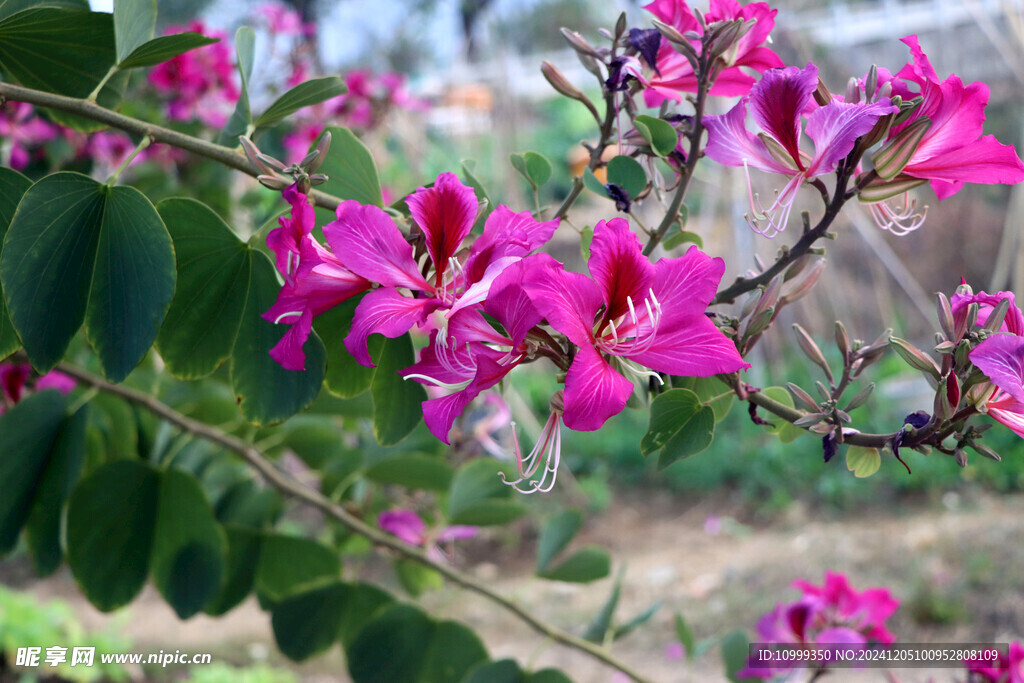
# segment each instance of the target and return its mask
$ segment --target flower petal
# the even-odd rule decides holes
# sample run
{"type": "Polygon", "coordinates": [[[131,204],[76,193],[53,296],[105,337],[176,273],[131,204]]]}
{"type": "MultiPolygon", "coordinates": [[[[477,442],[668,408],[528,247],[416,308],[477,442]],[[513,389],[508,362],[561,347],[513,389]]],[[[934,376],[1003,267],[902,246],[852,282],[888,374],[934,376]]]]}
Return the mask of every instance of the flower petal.
{"type": "Polygon", "coordinates": [[[751,113],[758,125],[785,148],[793,159],[799,163],[800,157],[799,143],[801,114],[811,105],[818,82],[818,68],[812,63],[801,70],[794,66],[766,71],[761,80],[750,92],[751,113]]]}
{"type": "MultiPolygon", "coordinates": [[[[276,345],[269,352],[269,356],[286,369],[294,371],[305,371],[305,355],[303,347],[311,333],[313,315],[311,310],[302,301],[303,306],[300,313],[297,317],[291,316],[286,320],[280,321],[290,323],[291,327],[285,333],[276,345]]],[[[279,306],[286,306],[279,297],[278,303],[262,316],[268,318],[276,313],[279,306]]]]}
{"type": "Polygon", "coordinates": [[[647,296],[654,276],[654,267],[643,254],[637,235],[630,230],[628,220],[616,218],[609,221],[599,221],[595,227],[588,265],[594,280],[601,289],[606,309],[604,316],[605,320],[616,320],[629,310],[627,297],[637,304],[647,296]]]}
{"type": "Polygon", "coordinates": [[[806,130],[807,135],[815,144],[815,153],[807,171],[808,178],[832,172],[840,161],[851,152],[858,138],[871,131],[881,116],[899,111],[886,97],[878,102],[857,104],[833,101],[809,114],[806,130]]]}
{"type": "Polygon", "coordinates": [[[633,391],[633,383],[614,370],[593,346],[588,344],[580,347],[567,373],[564,394],[564,422],[567,427],[579,431],[590,431],[599,429],[607,419],[621,412],[633,391]]]}
{"type": "Polygon", "coordinates": [[[346,348],[361,365],[374,368],[367,346],[368,337],[377,332],[389,338],[397,338],[409,330],[415,325],[424,321],[441,303],[436,299],[430,298],[417,299],[403,296],[394,288],[379,288],[367,294],[359,303],[355,311],[350,331],[344,341],[346,348]]]}
{"type": "Polygon", "coordinates": [[[523,285],[526,270],[525,261],[520,261],[503,272],[493,283],[484,308],[487,313],[492,316],[504,327],[510,338],[513,347],[517,347],[524,341],[529,330],[541,322],[542,316],[532,302],[523,285]]]}
{"type": "Polygon", "coordinates": [[[970,352],[969,357],[972,363],[988,376],[991,382],[1017,400],[1024,402],[1024,337],[1007,334],[997,334],[988,338],[970,352]]]}
{"type": "Polygon", "coordinates": [[[703,314],[687,319],[676,319],[674,327],[667,325],[667,320],[661,323],[650,346],[640,353],[627,354],[628,358],[656,371],[678,376],[706,377],[722,373],[729,373],[752,367],[742,359],[732,342],[703,314]]]}
{"type": "Polygon", "coordinates": [[[997,390],[987,403],[987,411],[990,416],[1013,431],[1024,439],[1024,403],[1007,393],[997,390]]]}
{"type": "Polygon", "coordinates": [[[655,265],[655,272],[652,288],[656,298],[663,308],[661,324],[672,326],[672,321],[702,315],[714,297],[724,272],[725,264],[722,258],[712,258],[693,245],[680,257],[660,259],[655,265]]]}
{"type": "Polygon", "coordinates": [[[773,157],[761,139],[746,128],[746,101],[742,100],[724,115],[705,116],[703,122],[708,131],[708,141],[705,151],[708,157],[724,165],[741,167],[745,165],[767,172],[789,175],[794,175],[796,171],[780,162],[773,157]]]}
{"type": "Polygon", "coordinates": [[[527,211],[517,213],[500,204],[489,216],[485,224],[483,233],[473,244],[463,268],[470,283],[478,282],[492,262],[504,256],[515,256],[524,257],[549,241],[559,223],[558,219],[540,223],[527,211]]]}
{"type": "Polygon", "coordinates": [[[564,334],[578,346],[592,346],[594,319],[603,302],[600,288],[592,279],[580,274],[566,272],[562,265],[546,254],[535,254],[525,261],[524,287],[534,306],[553,328],[564,334]]]}
{"type": "Polygon", "coordinates": [[[420,273],[413,255],[413,249],[387,214],[377,206],[364,206],[353,200],[341,202],[337,210],[337,219],[324,227],[324,235],[334,252],[351,271],[371,281],[389,287],[405,287],[416,290],[431,291],[431,287],[420,273]]]}
{"type": "Polygon", "coordinates": [[[474,190],[462,184],[454,173],[443,173],[437,177],[433,186],[429,188],[421,188],[405,200],[414,219],[424,233],[428,252],[434,265],[438,284],[450,258],[457,252],[462,242],[470,232],[475,220],[478,204],[474,190]]]}

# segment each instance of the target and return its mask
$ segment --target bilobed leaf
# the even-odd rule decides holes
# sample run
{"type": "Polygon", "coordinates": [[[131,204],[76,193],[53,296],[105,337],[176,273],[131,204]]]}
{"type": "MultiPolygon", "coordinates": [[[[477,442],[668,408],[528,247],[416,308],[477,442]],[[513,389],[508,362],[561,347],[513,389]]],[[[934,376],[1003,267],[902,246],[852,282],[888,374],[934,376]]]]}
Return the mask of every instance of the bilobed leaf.
{"type": "Polygon", "coordinates": [[[454,468],[442,459],[421,455],[411,454],[392,457],[377,463],[366,471],[366,477],[383,484],[395,484],[414,489],[445,491],[451,484],[454,474],[454,468]]]}
{"type": "Polygon", "coordinates": [[[583,172],[583,178],[584,186],[589,190],[602,197],[607,198],[608,196],[607,190],[604,185],[596,176],[592,170],[588,167],[583,172]]]}
{"type": "Polygon", "coordinates": [[[435,683],[460,683],[465,675],[474,665],[487,660],[488,656],[486,648],[476,633],[464,625],[454,621],[441,621],[435,625],[430,643],[417,680],[435,683]]]}
{"type": "Polygon", "coordinates": [[[521,516],[527,509],[519,502],[509,500],[512,490],[502,482],[498,472],[502,469],[498,462],[482,459],[469,462],[456,472],[449,490],[448,505],[448,519],[453,524],[486,525],[505,524],[521,516]]]}
{"type": "Polygon", "coordinates": [[[655,152],[661,156],[667,156],[675,149],[678,141],[678,136],[671,124],[662,119],[646,115],[638,115],[635,120],[637,129],[655,152]]]}
{"type": "Polygon", "coordinates": [[[735,393],[728,389],[724,384],[713,377],[673,377],[672,382],[673,388],[682,388],[689,389],[695,393],[703,404],[709,406],[713,409],[716,423],[720,422],[728,415],[735,399],[735,393]]]}
{"type": "Polygon", "coordinates": [[[858,478],[864,478],[869,477],[874,474],[879,470],[881,463],[881,456],[878,449],[858,446],[850,446],[847,451],[846,456],[846,464],[848,469],[858,478]]]}
{"type": "Polygon", "coordinates": [[[175,289],[174,250],[161,218],[143,194],[131,187],[107,187],[81,174],[64,172],[45,177],[26,192],[7,232],[0,262],[0,274],[11,319],[35,368],[44,373],[58,363],[84,319],[105,375],[114,382],[122,381],[148,351],[155,338],[175,289]]]}
{"type": "Polygon", "coordinates": [[[264,535],[256,577],[256,589],[266,601],[273,603],[291,595],[303,592],[316,585],[322,585],[338,578],[341,570],[341,565],[337,553],[327,547],[310,539],[269,533],[264,535]]]}
{"type": "MultiPolygon", "coordinates": [[[[63,553],[60,541],[63,506],[80,476],[85,457],[87,418],[88,408],[84,406],[63,420],[45,466],[26,527],[26,539],[37,575],[43,576],[51,573],[59,567],[63,559],[63,553]]],[[[3,481],[11,481],[5,477],[3,481]]]]}
{"type": "Polygon", "coordinates": [[[419,597],[424,593],[431,590],[438,590],[443,587],[443,577],[436,570],[418,563],[398,558],[394,563],[394,570],[403,588],[413,597],[419,597]]]}
{"type": "Polygon", "coordinates": [[[548,521],[541,531],[538,542],[537,573],[542,574],[547,570],[554,558],[566,548],[582,526],[583,516],[578,510],[568,509],[563,511],[548,521]]]}
{"type": "Polygon", "coordinates": [[[344,648],[348,651],[365,625],[387,606],[394,603],[394,598],[389,594],[374,585],[365,583],[350,584],[350,589],[346,602],[346,608],[343,612],[339,632],[339,638],[344,648]]]}
{"type": "Polygon", "coordinates": [[[397,681],[418,681],[437,625],[420,610],[409,605],[395,604],[384,609],[365,625],[350,647],[346,648],[349,671],[354,683],[391,683],[397,681]]]}
{"type": "Polygon", "coordinates": [[[140,591],[148,575],[155,528],[160,486],[160,472],[154,468],[138,461],[122,460],[95,469],[76,486],[69,499],[67,517],[67,557],[70,568],[79,586],[91,603],[101,611],[112,611],[130,602],[140,591]]]}
{"type": "MultiPolygon", "coordinates": [[[[770,433],[776,434],[782,443],[790,443],[808,432],[779,417],[771,417],[770,419],[774,426],[769,429],[770,433]]],[[[767,396],[778,402],[791,408],[794,408],[794,401],[789,391],[783,387],[768,387],[762,390],[767,396]]]]}
{"type": "Polygon", "coordinates": [[[521,154],[510,154],[510,163],[535,190],[547,183],[551,176],[552,168],[550,161],[545,157],[537,152],[528,151],[521,154]]]}
{"type": "Polygon", "coordinates": [[[550,567],[545,571],[537,574],[542,577],[551,580],[578,583],[588,583],[606,577],[610,573],[611,561],[609,553],[604,549],[594,546],[588,546],[572,554],[566,559],[554,567],[550,567]]]}
{"type": "Polygon", "coordinates": [[[0,479],[3,483],[3,494],[0,498],[0,555],[6,554],[14,547],[24,525],[29,519],[36,496],[44,477],[53,446],[59,435],[64,417],[65,398],[57,391],[44,391],[27,398],[0,416],[0,479]]]}
{"type": "Polygon", "coordinates": [[[227,551],[223,582],[220,590],[214,598],[204,606],[204,612],[212,616],[218,616],[228,612],[244,600],[253,589],[261,551],[263,535],[259,531],[227,523],[224,527],[227,544],[227,551]]]}
{"type": "Polygon", "coordinates": [[[634,158],[624,155],[620,155],[609,160],[607,167],[607,178],[609,184],[614,184],[625,190],[631,199],[635,199],[647,185],[647,176],[642,166],[634,158]]]}
{"type": "Polygon", "coordinates": [[[223,532],[214,518],[212,508],[196,477],[177,469],[169,468],[162,472],[158,502],[151,563],[154,584],[181,619],[186,619],[196,614],[218,594],[225,571],[226,543],[223,532]]]}
{"type": "MultiPolygon", "coordinates": [[[[0,64],[7,73],[26,87],[73,97],[83,98],[89,95],[116,62],[113,15],[60,6],[36,7],[22,10],[0,19],[0,64]]],[[[104,124],[55,110],[49,110],[50,116],[58,123],[86,133],[104,128],[104,124]]],[[[120,101],[127,79],[119,76],[110,79],[99,94],[98,103],[113,110],[120,101]]]]}
{"type": "Polygon", "coordinates": [[[645,456],[661,451],[658,464],[659,468],[664,468],[681,458],[689,457],[705,449],[712,442],[715,419],[713,409],[703,405],[696,393],[688,389],[671,389],[655,398],[651,405],[651,413],[648,431],[641,441],[641,451],[645,456]]]}
{"type": "Polygon", "coordinates": [[[344,81],[339,76],[327,76],[306,81],[297,85],[282,95],[262,114],[253,123],[255,128],[264,128],[273,126],[300,109],[322,102],[347,92],[347,88],[344,81]]]}
{"type": "Polygon", "coordinates": [[[248,26],[240,26],[236,32],[234,41],[241,84],[239,98],[231,117],[219,136],[219,143],[231,146],[238,144],[238,137],[245,134],[252,122],[252,118],[248,90],[248,84],[253,72],[255,49],[255,34],[252,28],[248,26]]]}
{"type": "Polygon", "coordinates": [[[273,605],[271,621],[276,642],[281,651],[292,660],[301,661],[326,650],[336,642],[351,589],[347,584],[335,582],[293,595],[273,605]]]}
{"type": "Polygon", "coordinates": [[[409,333],[398,338],[385,340],[380,354],[376,359],[377,368],[370,386],[374,406],[373,427],[378,442],[382,445],[393,445],[405,438],[422,420],[422,402],[428,399],[423,386],[416,382],[406,381],[398,372],[416,363],[415,355],[409,333]]]}
{"type": "Polygon", "coordinates": [[[524,683],[527,679],[514,659],[503,659],[492,662],[481,662],[470,669],[461,683],[524,683]]]}
{"type": "MultiPolygon", "coordinates": [[[[9,226],[19,203],[24,195],[32,185],[31,181],[20,173],[5,167],[0,167],[0,250],[9,226]]],[[[0,359],[4,358],[20,348],[20,342],[9,316],[4,298],[0,295],[0,359]]]]}
{"type": "Polygon", "coordinates": [[[325,363],[325,350],[317,334],[311,334],[304,347],[306,355],[306,371],[288,371],[270,357],[269,351],[287,331],[287,325],[274,325],[261,317],[275,302],[280,287],[277,282],[273,266],[264,254],[250,250],[249,257],[252,262],[252,277],[236,343],[231,358],[231,377],[243,415],[253,424],[269,424],[283,421],[308,405],[317,397],[323,380],[325,363]]]}
{"type": "Polygon", "coordinates": [[[117,62],[122,62],[137,48],[153,38],[155,31],[157,12],[157,5],[156,0],[113,0],[113,14],[116,43],[116,52],[117,62]]]}
{"type": "Polygon", "coordinates": [[[151,67],[170,60],[177,56],[197,48],[219,42],[219,39],[208,37],[196,32],[185,32],[153,38],[138,46],[125,58],[119,62],[118,69],[123,70],[151,67]]]}
{"type": "Polygon", "coordinates": [[[0,0],[0,20],[22,10],[45,6],[50,7],[61,7],[69,9],[82,10],[88,11],[90,9],[88,0],[0,0]]]}
{"type": "Polygon", "coordinates": [[[663,245],[666,250],[671,250],[684,244],[689,243],[694,244],[699,248],[703,249],[703,239],[696,233],[685,231],[677,231],[671,234],[663,241],[663,245]]]}
{"type": "Polygon", "coordinates": [[[158,203],[157,210],[165,223],[174,243],[177,272],[177,288],[156,342],[170,373],[182,378],[193,379],[210,374],[230,356],[237,338],[251,278],[252,258],[247,247],[213,211],[203,203],[188,198],[171,198],[158,203]]]}
{"type": "Polygon", "coordinates": [[[355,200],[364,205],[383,206],[381,188],[377,167],[369,150],[348,128],[332,126],[326,129],[332,136],[330,149],[318,171],[327,175],[329,179],[320,189],[339,198],[355,200]]]}
{"type": "Polygon", "coordinates": [[[723,637],[720,646],[726,675],[732,683],[740,683],[746,681],[755,681],[760,679],[738,677],[737,673],[747,665],[749,651],[749,640],[745,632],[741,630],[735,630],[723,637]]]}

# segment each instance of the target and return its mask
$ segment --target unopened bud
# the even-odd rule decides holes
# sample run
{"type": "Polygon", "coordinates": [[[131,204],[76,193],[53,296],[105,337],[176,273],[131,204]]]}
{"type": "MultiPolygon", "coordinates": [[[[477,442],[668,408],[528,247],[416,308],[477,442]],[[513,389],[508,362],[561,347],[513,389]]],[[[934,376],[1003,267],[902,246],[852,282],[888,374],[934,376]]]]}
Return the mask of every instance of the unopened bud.
{"type": "Polygon", "coordinates": [[[991,448],[984,444],[977,442],[976,440],[972,440],[968,445],[981,455],[997,462],[1001,462],[1001,456],[991,448]]]}
{"type": "Polygon", "coordinates": [[[894,118],[894,114],[888,114],[880,117],[875,123],[870,131],[862,138],[858,144],[858,148],[862,153],[887,137],[891,129],[892,122],[894,118]]]}
{"type": "Polygon", "coordinates": [[[305,158],[300,165],[304,168],[306,172],[311,174],[316,172],[327,157],[331,146],[332,138],[330,131],[325,131],[320,137],[314,150],[311,154],[315,153],[317,155],[307,162],[305,158]]]}
{"type": "Polygon", "coordinates": [[[627,26],[627,17],[625,12],[622,12],[619,16],[616,23],[615,30],[615,37],[616,41],[621,38],[624,34],[626,30],[627,26]]]}
{"type": "Polygon", "coordinates": [[[942,341],[934,347],[935,352],[944,355],[951,355],[956,350],[957,346],[956,342],[948,341],[942,341]]]}
{"type": "Polygon", "coordinates": [[[596,58],[586,54],[581,53],[577,53],[577,57],[586,70],[599,78],[602,78],[600,67],[600,61],[596,58]]]}
{"type": "Polygon", "coordinates": [[[261,184],[273,190],[280,192],[287,188],[290,184],[272,175],[260,175],[256,178],[261,184]]]}
{"type": "Polygon", "coordinates": [[[830,368],[823,354],[820,349],[807,332],[798,324],[794,323],[793,328],[796,334],[798,343],[801,349],[810,360],[822,368],[831,383],[833,380],[833,376],[830,368]]]}
{"type": "Polygon", "coordinates": [[[931,357],[905,340],[897,337],[891,337],[889,341],[891,346],[904,361],[914,369],[930,374],[938,381],[941,377],[939,367],[931,357]]]}
{"type": "Polygon", "coordinates": [[[854,396],[844,408],[845,411],[851,411],[865,404],[875,388],[875,383],[870,383],[863,389],[854,396]]]}
{"type": "Polygon", "coordinates": [[[955,337],[955,325],[950,302],[944,293],[936,292],[936,298],[937,316],[942,330],[948,340],[955,342],[960,340],[955,337]]]}
{"type": "Polygon", "coordinates": [[[543,61],[541,65],[541,70],[543,75],[556,91],[565,96],[578,101],[584,104],[595,118],[600,120],[600,117],[592,102],[584,94],[565,78],[565,77],[550,61],[543,61]]]}
{"type": "Polygon", "coordinates": [[[858,200],[864,203],[876,203],[905,193],[927,182],[926,180],[904,176],[888,181],[877,177],[858,191],[858,200]]]}
{"type": "Polygon", "coordinates": [[[771,306],[754,314],[749,320],[744,336],[748,338],[761,334],[768,328],[774,316],[775,311],[774,307],[771,306]]]}
{"type": "Polygon", "coordinates": [[[983,327],[990,332],[998,332],[1002,326],[1008,311],[1009,303],[1009,298],[1003,298],[992,311],[989,315],[983,327]]]}
{"type": "Polygon", "coordinates": [[[852,350],[849,337],[844,325],[840,321],[836,321],[835,326],[835,336],[838,349],[844,360],[844,363],[848,362],[852,350]]]}
{"type": "Polygon", "coordinates": [[[324,183],[328,181],[329,178],[326,174],[316,173],[309,176],[309,181],[312,186],[316,186],[324,183]]]}
{"type": "Polygon", "coordinates": [[[286,172],[287,167],[284,163],[269,155],[261,153],[257,155],[258,160],[263,164],[270,167],[274,171],[282,173],[286,172]]]}
{"type": "Polygon", "coordinates": [[[865,79],[864,92],[865,90],[866,99],[870,102],[874,100],[876,90],[878,81],[878,70],[877,66],[873,64],[869,69],[865,79]]]}
{"type": "Polygon", "coordinates": [[[851,77],[848,81],[846,91],[845,102],[849,104],[858,104],[861,99],[861,92],[859,84],[856,78],[851,77]]]}
{"type": "Polygon", "coordinates": [[[776,277],[767,286],[758,301],[757,306],[752,314],[756,317],[768,308],[773,308],[778,300],[782,284],[782,277],[776,277]]]}
{"type": "Polygon", "coordinates": [[[996,390],[996,386],[988,382],[983,382],[970,387],[966,393],[966,400],[968,404],[973,406],[983,413],[987,412],[987,403],[996,390]]]}
{"type": "Polygon", "coordinates": [[[909,119],[914,112],[923,102],[923,96],[919,95],[909,100],[900,100],[898,105],[900,109],[892,125],[900,125],[909,119]]]}
{"type": "Polygon", "coordinates": [[[559,30],[569,44],[578,53],[599,59],[603,56],[579,33],[563,27],[559,30]]]}
{"type": "Polygon", "coordinates": [[[306,170],[309,165],[317,161],[320,156],[320,152],[318,149],[314,149],[301,160],[298,165],[301,169],[306,170]]]}
{"type": "Polygon", "coordinates": [[[968,458],[967,454],[963,449],[957,448],[954,452],[954,457],[956,462],[961,468],[965,468],[968,463],[968,458]]]}
{"type": "Polygon", "coordinates": [[[833,96],[826,85],[819,76],[817,86],[813,94],[816,103],[820,106],[826,106],[832,101],[833,96]]]}
{"type": "Polygon", "coordinates": [[[935,400],[933,404],[934,412],[945,421],[954,415],[959,405],[961,396],[961,391],[959,381],[955,373],[950,373],[943,382],[940,382],[936,390],[935,400]]]}
{"type": "Polygon", "coordinates": [[[274,176],[276,170],[263,160],[262,156],[259,150],[253,142],[244,136],[240,136],[239,139],[240,144],[248,160],[255,166],[265,175],[274,176]]]}
{"type": "Polygon", "coordinates": [[[688,37],[681,33],[673,26],[654,20],[653,25],[667,42],[678,52],[686,57],[694,69],[698,68],[699,60],[699,56],[691,41],[688,37]]]}
{"type": "Polygon", "coordinates": [[[811,291],[823,272],[826,264],[826,259],[817,257],[804,279],[789,292],[782,296],[779,303],[780,306],[787,305],[796,301],[803,297],[811,291]]]}
{"type": "Polygon", "coordinates": [[[817,390],[823,401],[828,401],[831,399],[831,395],[828,389],[820,380],[815,380],[815,387],[817,390]]]}
{"type": "Polygon", "coordinates": [[[786,270],[783,278],[785,282],[789,282],[802,272],[810,261],[811,257],[804,255],[795,260],[786,270]]]}
{"type": "Polygon", "coordinates": [[[799,418],[792,423],[795,426],[803,428],[807,428],[822,422],[826,416],[824,413],[817,412],[813,413],[809,413],[799,418]]]}
{"type": "Polygon", "coordinates": [[[818,404],[804,389],[793,383],[787,383],[787,388],[796,400],[801,401],[809,410],[816,411],[820,409],[818,404]]]}
{"type": "Polygon", "coordinates": [[[873,155],[874,168],[878,176],[886,180],[892,179],[900,173],[910,161],[932,124],[931,120],[927,117],[921,117],[902,130],[880,150],[873,155]]]}

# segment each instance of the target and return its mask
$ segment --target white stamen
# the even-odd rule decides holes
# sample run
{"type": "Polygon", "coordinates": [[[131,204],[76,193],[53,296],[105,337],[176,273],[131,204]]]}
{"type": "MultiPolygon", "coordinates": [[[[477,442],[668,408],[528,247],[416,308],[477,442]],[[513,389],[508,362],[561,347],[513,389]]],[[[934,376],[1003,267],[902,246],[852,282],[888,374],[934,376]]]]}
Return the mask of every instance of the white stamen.
{"type": "Polygon", "coordinates": [[[890,205],[886,200],[868,205],[869,211],[874,221],[879,228],[889,231],[898,236],[903,236],[917,229],[923,225],[926,219],[928,207],[926,205],[920,213],[916,211],[917,204],[916,199],[910,199],[909,193],[904,193],[902,207],[890,205]]]}
{"type": "Polygon", "coordinates": [[[626,321],[621,319],[618,327],[613,320],[608,322],[610,333],[597,339],[597,348],[606,353],[617,355],[641,353],[649,349],[653,344],[662,316],[662,308],[654,294],[652,289],[648,289],[648,296],[644,301],[644,310],[647,314],[645,319],[636,313],[636,308],[632,301],[631,297],[627,297],[630,320],[626,321]]]}
{"type": "Polygon", "coordinates": [[[560,460],[561,436],[560,424],[562,415],[558,412],[552,412],[542,430],[541,437],[527,456],[523,458],[516,431],[516,422],[511,422],[515,458],[518,478],[510,481],[503,472],[499,472],[502,481],[521,493],[528,494],[551,491],[557,478],[557,471],[560,460]],[[544,469],[539,480],[533,479],[543,461],[544,469]]]}
{"type": "Polygon", "coordinates": [[[274,320],[274,324],[279,324],[283,320],[287,318],[296,316],[301,317],[302,315],[302,311],[293,311],[284,313],[279,316],[274,320]]]}
{"type": "Polygon", "coordinates": [[[421,380],[426,383],[439,387],[453,393],[463,390],[473,381],[470,379],[457,383],[447,383],[435,378],[420,374],[410,374],[403,377],[404,380],[416,379],[421,380]]]}

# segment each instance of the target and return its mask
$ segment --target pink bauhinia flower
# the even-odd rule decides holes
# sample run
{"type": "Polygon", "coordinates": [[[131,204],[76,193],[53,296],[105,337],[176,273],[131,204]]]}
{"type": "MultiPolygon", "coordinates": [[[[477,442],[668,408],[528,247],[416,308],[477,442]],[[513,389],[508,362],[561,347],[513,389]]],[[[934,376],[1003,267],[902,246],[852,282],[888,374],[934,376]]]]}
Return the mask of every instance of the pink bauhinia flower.
{"type": "Polygon", "coordinates": [[[284,190],[284,198],[293,206],[290,215],[279,218],[280,226],[267,235],[267,246],[275,253],[276,266],[286,281],[275,303],[262,317],[272,322],[292,325],[269,354],[286,369],[300,371],[305,369],[305,355],[302,349],[311,332],[313,318],[371,287],[371,283],[348,269],[337,257],[334,252],[317,242],[311,233],[315,223],[315,213],[307,197],[293,185],[284,190]]]}
{"type": "Polygon", "coordinates": [[[476,536],[478,532],[478,528],[474,526],[462,525],[455,525],[446,527],[436,534],[429,534],[426,523],[415,511],[408,509],[397,509],[380,513],[378,517],[378,526],[383,530],[395,536],[407,544],[426,548],[428,556],[435,561],[444,561],[445,557],[440,548],[440,544],[449,543],[453,541],[470,539],[476,536]]]}
{"type": "Polygon", "coordinates": [[[887,97],[871,103],[847,103],[834,100],[819,108],[813,98],[818,82],[818,69],[813,63],[802,69],[789,67],[767,71],[752,91],[725,115],[703,117],[709,136],[706,152],[710,158],[724,165],[750,167],[791,178],[769,208],[764,208],[756,194],[749,190],[751,210],[746,219],[756,231],[769,237],[784,229],[798,190],[804,183],[834,171],[841,160],[851,152],[859,137],[871,131],[880,117],[898,110],[887,97]],[[815,147],[812,155],[801,150],[801,119],[805,114],[807,119],[804,131],[815,147]],[[748,110],[763,132],[754,135],[745,125],[748,110]]]}
{"type": "MultiPolygon", "coordinates": [[[[742,69],[746,68],[760,74],[768,69],[781,67],[785,64],[772,50],[764,46],[774,25],[776,10],[771,9],[767,3],[757,2],[742,6],[735,0],[711,0],[705,19],[706,23],[738,19],[756,22],[723,57],[725,66],[717,73],[710,91],[711,95],[730,96],[746,95],[755,82],[755,78],[742,69]]],[[[668,98],[680,103],[683,92],[697,92],[698,82],[693,67],[686,57],[675,50],[665,40],[661,40],[655,63],[650,64],[654,72],[647,80],[648,88],[643,92],[647,106],[658,106],[668,98]]],[[[703,29],[685,0],[656,0],[643,7],[661,21],[684,33],[692,31],[702,35],[703,29]]],[[[694,40],[695,50],[700,50],[700,40],[694,40]]]]}
{"type": "Polygon", "coordinates": [[[989,660],[976,660],[964,662],[968,672],[975,674],[988,683],[1024,683],[1024,645],[1019,641],[1010,642],[1006,656],[999,652],[998,660],[994,663],[989,660]]]}
{"type": "Polygon", "coordinates": [[[225,124],[240,93],[235,83],[235,72],[230,48],[228,47],[226,33],[208,30],[201,21],[193,21],[186,27],[170,27],[167,34],[191,31],[221,39],[221,42],[191,50],[153,68],[148,79],[158,91],[172,97],[168,103],[168,115],[172,120],[183,121],[197,119],[205,125],[218,128],[225,124]]]}
{"type": "Polygon", "coordinates": [[[917,36],[913,35],[901,39],[911,49],[912,60],[893,77],[917,86],[918,92],[880,72],[879,83],[890,82],[893,93],[907,100],[919,95],[924,99],[907,120],[891,130],[887,139],[892,140],[909,127],[925,119],[930,123],[901,171],[902,175],[929,181],[937,197],[941,200],[958,192],[966,182],[1015,184],[1024,181],[1024,165],[1012,146],[1000,144],[993,135],[982,135],[989,92],[988,86],[980,82],[965,84],[954,74],[941,81],[918,42],[917,36]]]}
{"type": "MultiPolygon", "coordinates": [[[[821,587],[799,579],[792,585],[803,593],[802,598],[792,603],[780,603],[757,623],[758,642],[791,645],[836,645],[844,648],[862,646],[873,643],[890,644],[896,639],[883,623],[898,609],[899,603],[886,588],[870,588],[860,592],[853,589],[845,575],[826,571],[824,583],[821,587]]],[[[746,668],[739,672],[739,676],[771,678],[789,670],[793,667],[750,660],[746,668]]]]}
{"type": "Polygon", "coordinates": [[[7,156],[8,166],[19,171],[27,166],[34,152],[44,143],[54,139],[57,135],[58,128],[36,115],[32,106],[28,103],[7,101],[0,106],[0,140],[7,156]]]}
{"type": "Polygon", "coordinates": [[[66,395],[70,393],[77,385],[74,379],[60,372],[55,370],[38,377],[33,382],[31,365],[25,363],[3,362],[0,365],[0,416],[8,409],[19,402],[29,394],[50,389],[56,390],[66,395]]]}
{"type": "Polygon", "coordinates": [[[609,359],[634,378],[658,377],[657,373],[685,376],[708,376],[748,368],[731,341],[704,315],[725,269],[721,258],[711,258],[693,246],[683,257],[663,259],[652,265],[642,254],[639,242],[625,219],[598,222],[594,232],[589,265],[592,278],[567,271],[547,255],[534,255],[525,279],[525,287],[535,307],[551,325],[579,347],[565,378],[564,419],[567,428],[586,431],[599,429],[608,418],[622,411],[635,385],[612,366],[609,359]]]}
{"type": "Polygon", "coordinates": [[[504,270],[547,242],[559,221],[537,222],[528,212],[516,213],[501,205],[488,217],[483,233],[470,247],[463,260],[462,243],[469,235],[476,218],[478,205],[473,189],[463,185],[453,173],[439,175],[432,188],[422,188],[405,199],[422,234],[428,261],[422,269],[415,258],[413,247],[386,213],[376,206],[363,206],[354,201],[343,202],[337,209],[337,220],[324,227],[325,237],[336,253],[344,253],[344,264],[353,272],[382,286],[365,296],[356,309],[350,333],[345,340],[346,349],[363,365],[372,366],[367,346],[367,338],[375,332],[394,339],[423,322],[436,310],[435,322],[438,326],[435,345],[448,348],[448,321],[461,310],[479,305],[486,299],[492,283],[504,270]]]}

